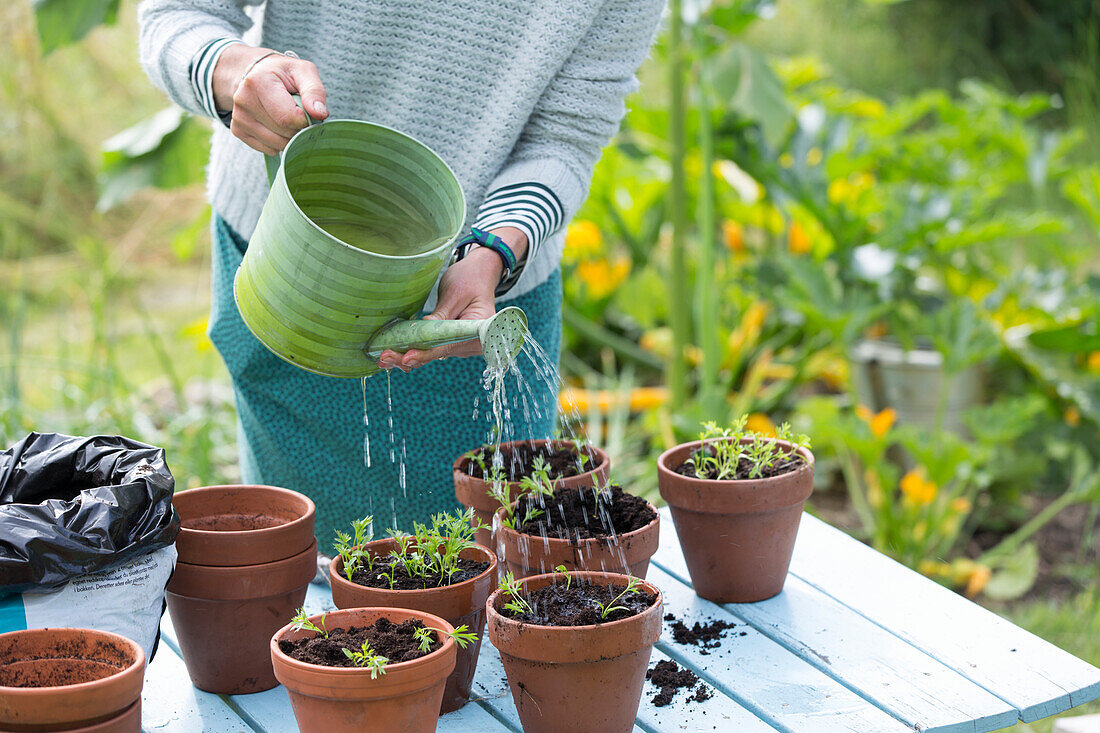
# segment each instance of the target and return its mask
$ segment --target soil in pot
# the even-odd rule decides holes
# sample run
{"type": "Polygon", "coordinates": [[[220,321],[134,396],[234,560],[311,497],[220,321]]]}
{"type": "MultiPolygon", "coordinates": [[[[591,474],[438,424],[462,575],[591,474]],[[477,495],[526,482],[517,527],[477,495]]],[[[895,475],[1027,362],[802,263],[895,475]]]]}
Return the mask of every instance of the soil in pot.
{"type": "Polygon", "coordinates": [[[418,630],[427,628],[419,619],[409,619],[396,623],[383,616],[369,626],[331,629],[327,638],[322,635],[294,640],[282,640],[278,642],[280,650],[289,657],[311,664],[332,667],[357,667],[354,661],[343,652],[344,648],[354,652],[361,651],[365,641],[375,654],[385,658],[388,665],[417,659],[437,650],[443,645],[431,634],[432,643],[423,649],[416,635],[418,630]]]}
{"type": "Polygon", "coordinates": [[[656,513],[648,502],[624,491],[620,486],[614,485],[607,489],[598,491],[591,487],[558,489],[552,498],[541,495],[528,495],[519,500],[515,513],[517,521],[517,531],[527,534],[572,540],[601,538],[629,533],[646,526],[656,518],[656,513]]]}
{"type": "Polygon", "coordinates": [[[556,487],[569,487],[606,482],[610,467],[610,459],[601,449],[590,445],[577,446],[572,440],[529,440],[503,443],[498,446],[485,446],[460,456],[453,465],[453,475],[456,497],[460,503],[474,510],[474,520],[485,526],[474,535],[479,544],[490,546],[492,542],[490,530],[494,514],[502,505],[494,495],[485,475],[492,469],[493,449],[498,449],[507,481],[507,492],[513,501],[526,491],[518,485],[522,478],[535,475],[535,462],[548,464],[548,480],[556,487]],[[588,456],[587,460],[581,460],[580,456],[588,456]]]}
{"type": "Polygon", "coordinates": [[[461,583],[474,578],[483,573],[491,566],[489,562],[460,558],[456,560],[457,570],[449,577],[434,569],[428,572],[426,576],[414,575],[410,576],[405,567],[398,559],[390,557],[379,557],[374,560],[373,567],[369,568],[364,565],[353,571],[352,582],[365,587],[392,590],[419,590],[444,587],[461,583]]]}
{"type": "MultiPolygon", "coordinates": [[[[757,472],[757,467],[748,457],[742,456],[738,464],[735,475],[727,476],[720,480],[743,480],[767,478],[778,476],[798,470],[806,464],[805,458],[799,454],[781,456],[771,465],[763,466],[757,472]]],[[[693,453],[691,458],[683,462],[674,471],[679,474],[691,478],[697,478],[709,480],[719,480],[719,469],[715,466],[708,466],[703,462],[704,471],[699,472],[698,467],[700,463],[698,456],[702,455],[702,450],[698,450],[693,453]]],[[[713,457],[714,449],[708,449],[708,453],[713,457]]]]}
{"type": "Polygon", "coordinates": [[[510,580],[487,601],[489,637],[500,654],[523,730],[527,733],[627,733],[633,729],[652,648],[661,633],[662,596],[656,585],[618,574],[580,571],[568,573],[568,582],[559,574],[529,577],[517,582],[510,580]],[[523,616],[527,611],[549,615],[564,623],[577,623],[597,604],[596,597],[612,598],[631,584],[637,593],[626,593],[611,605],[632,605],[620,618],[589,624],[559,626],[524,622],[511,616],[523,616]],[[559,586],[548,595],[549,602],[540,603],[540,590],[549,586],[559,586]],[[530,606],[510,614],[509,610],[521,599],[530,606]],[[562,602],[559,608],[551,608],[555,599],[562,602]],[[602,594],[610,585],[609,597],[602,594]]]}
{"type": "MultiPolygon", "coordinates": [[[[535,472],[537,459],[541,458],[549,470],[548,475],[551,480],[573,477],[594,469],[593,460],[590,453],[576,447],[571,443],[537,443],[518,442],[500,446],[500,450],[505,479],[510,482],[517,482],[535,472]]],[[[493,446],[478,448],[470,454],[471,459],[468,466],[468,474],[484,481],[489,480],[489,472],[493,465],[493,446]]]]}
{"type": "Polygon", "coordinates": [[[530,610],[519,612],[506,608],[501,612],[510,618],[525,623],[546,626],[587,626],[622,620],[642,613],[657,601],[657,595],[628,589],[625,585],[608,584],[566,583],[562,582],[545,586],[526,594],[525,598],[530,610]],[[604,609],[611,609],[604,613],[604,609]]]}
{"type": "Polygon", "coordinates": [[[590,486],[573,488],[559,488],[551,494],[533,494],[518,501],[510,507],[519,530],[507,526],[506,510],[502,508],[495,518],[497,554],[505,560],[508,570],[518,577],[548,573],[563,565],[570,570],[590,570],[624,572],[640,577],[645,577],[650,557],[656,552],[659,540],[659,517],[651,504],[614,486],[598,491],[590,486]]]}

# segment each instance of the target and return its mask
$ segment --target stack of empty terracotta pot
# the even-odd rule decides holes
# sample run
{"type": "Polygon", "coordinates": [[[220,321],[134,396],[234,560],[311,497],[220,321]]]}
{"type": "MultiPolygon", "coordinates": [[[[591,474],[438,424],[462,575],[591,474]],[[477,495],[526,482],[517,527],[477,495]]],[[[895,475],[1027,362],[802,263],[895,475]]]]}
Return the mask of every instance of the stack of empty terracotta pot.
{"type": "Polygon", "coordinates": [[[183,522],[177,541],[179,561],[167,589],[167,603],[183,657],[194,686],[207,691],[226,694],[245,694],[269,689],[277,685],[268,649],[272,635],[287,623],[304,601],[308,585],[316,573],[317,544],[314,535],[315,506],[309,498],[289,490],[266,486],[211,486],[176,493],[173,502],[183,522]]]}

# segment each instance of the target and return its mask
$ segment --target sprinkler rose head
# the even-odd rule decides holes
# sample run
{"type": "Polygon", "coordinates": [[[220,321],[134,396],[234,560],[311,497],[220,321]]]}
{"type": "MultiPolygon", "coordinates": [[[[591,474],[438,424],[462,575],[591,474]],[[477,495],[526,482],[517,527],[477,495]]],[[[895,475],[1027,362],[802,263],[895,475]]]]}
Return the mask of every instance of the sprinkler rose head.
{"type": "Polygon", "coordinates": [[[482,322],[479,328],[479,337],[486,362],[495,369],[507,369],[522,349],[528,330],[527,318],[519,307],[511,306],[503,309],[494,316],[482,322]]]}

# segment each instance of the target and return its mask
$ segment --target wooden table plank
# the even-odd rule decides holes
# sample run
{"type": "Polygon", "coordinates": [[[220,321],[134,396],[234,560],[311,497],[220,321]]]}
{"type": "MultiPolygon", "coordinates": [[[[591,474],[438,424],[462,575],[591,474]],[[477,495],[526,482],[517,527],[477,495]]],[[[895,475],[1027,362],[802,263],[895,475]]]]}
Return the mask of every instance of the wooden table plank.
{"type": "MultiPolygon", "coordinates": [[[[1018,714],[1016,708],[795,576],[788,577],[784,592],[771,600],[750,604],[730,604],[723,606],[737,617],[850,689],[915,729],[942,733],[998,730],[1014,723],[1018,714]]],[[[672,573],[679,580],[690,585],[672,521],[662,528],[661,548],[654,560],[659,566],[674,565],[681,570],[672,573]]]]}
{"type": "Polygon", "coordinates": [[[1100,697],[1100,670],[900,564],[813,517],[804,514],[790,572],[1016,707],[1021,720],[1028,722],[1052,715],[1100,697]]]}
{"type": "Polygon", "coordinates": [[[198,731],[217,731],[221,733],[252,733],[253,729],[243,720],[217,695],[201,691],[191,685],[184,663],[172,646],[162,641],[154,659],[147,667],[142,695],[142,728],[145,733],[194,733],[198,731]]]}
{"type": "MultiPolygon", "coordinates": [[[[671,625],[668,621],[658,647],[675,660],[689,667],[713,686],[767,722],[780,729],[817,733],[827,731],[909,731],[913,729],[859,696],[798,656],[750,626],[744,626],[728,636],[720,648],[708,650],[675,644],[672,640],[671,625]]],[[[665,595],[667,610],[690,626],[697,620],[724,619],[736,623],[741,621],[724,608],[698,597],[690,586],[664,571],[658,564],[652,564],[646,578],[659,586],[665,595]]]]}

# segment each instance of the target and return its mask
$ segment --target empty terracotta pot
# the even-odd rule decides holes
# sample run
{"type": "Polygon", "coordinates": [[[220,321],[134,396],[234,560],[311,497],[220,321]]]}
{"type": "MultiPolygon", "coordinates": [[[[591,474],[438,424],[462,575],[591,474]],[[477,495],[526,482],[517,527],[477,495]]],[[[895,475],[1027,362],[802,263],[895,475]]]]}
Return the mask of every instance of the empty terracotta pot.
{"type": "Polygon", "coordinates": [[[176,543],[180,561],[198,565],[225,566],[253,565],[280,560],[299,554],[313,543],[315,506],[309,498],[299,493],[278,487],[254,485],[228,485],[205,487],[176,492],[172,503],[181,517],[182,527],[176,543]]]}
{"type": "Polygon", "coordinates": [[[550,573],[561,564],[567,569],[630,574],[644,579],[651,558],[658,548],[660,519],[651,503],[655,513],[653,521],[641,528],[612,538],[588,539],[575,541],[524,534],[503,525],[504,509],[500,508],[495,519],[498,528],[495,535],[495,547],[505,566],[504,571],[511,572],[518,578],[550,573]]]}
{"type": "Polygon", "coordinates": [[[316,575],[316,540],[304,550],[291,557],[268,563],[239,566],[208,566],[179,562],[167,588],[168,607],[188,672],[195,686],[206,691],[224,694],[245,694],[269,689],[277,685],[267,649],[272,634],[286,623],[303,604],[309,583],[316,575]]]}
{"type": "Polygon", "coordinates": [[[17,631],[0,634],[0,731],[88,731],[120,733],[139,733],[141,728],[140,701],[145,665],[144,653],[138,643],[117,634],[83,629],[54,628],[17,631]]]}
{"type": "Polygon", "coordinates": [[[663,453],[658,460],[659,493],[669,505],[694,589],[700,597],[719,603],[742,603],[759,601],[775,596],[783,589],[804,504],[812,492],[814,458],[810,450],[800,450],[806,462],[796,470],[775,477],[749,480],[709,480],[683,476],[674,471],[702,446],[698,441],[679,445],[663,453]]]}
{"type": "MultiPolygon", "coordinates": [[[[500,507],[500,503],[489,495],[490,484],[470,474],[472,459],[465,454],[457,459],[452,467],[456,498],[463,505],[474,510],[474,519],[487,527],[475,533],[475,539],[478,544],[491,547],[491,528],[494,514],[500,507]]],[[[597,482],[601,485],[609,479],[610,461],[607,453],[592,445],[583,448],[590,459],[587,465],[589,470],[576,476],[559,479],[554,482],[555,487],[573,488],[579,486],[592,486],[597,482]]],[[[552,448],[575,447],[574,440],[531,440],[505,442],[499,446],[504,453],[518,446],[538,449],[549,444],[552,448]]],[[[518,482],[511,482],[510,490],[513,501],[523,494],[518,482]]]]}
{"type": "MultiPolygon", "coordinates": [[[[385,673],[372,680],[368,669],[328,667],[301,662],[282,653],[278,646],[280,640],[307,637],[316,633],[306,630],[294,631],[288,623],[270,639],[270,656],[278,681],[285,686],[301,733],[361,733],[365,731],[391,731],[405,733],[429,733],[435,731],[447,677],[455,668],[457,644],[447,637],[439,650],[415,660],[385,666],[385,673]]],[[[327,613],[324,622],[327,629],[367,626],[384,616],[397,624],[410,618],[419,620],[426,626],[451,632],[454,628],[442,618],[415,610],[383,608],[358,608],[327,613]]],[[[321,615],[311,618],[316,625],[321,623],[321,615]]]]}
{"type": "MultiPolygon", "coordinates": [[[[501,609],[506,600],[501,590],[497,590],[487,602],[488,636],[500,654],[524,733],[624,733],[633,730],[651,651],[661,633],[663,598],[659,589],[644,581],[641,590],[658,596],[656,603],[641,614],[622,620],[592,626],[560,627],[522,624],[501,614],[501,609]]],[[[578,572],[573,574],[574,582],[627,585],[627,576],[610,573],[578,572]]],[[[524,590],[532,591],[553,583],[555,576],[548,574],[523,579],[524,590]]]]}
{"type": "MultiPolygon", "coordinates": [[[[380,607],[413,609],[441,617],[456,628],[464,624],[478,636],[477,641],[458,651],[455,669],[448,678],[440,713],[447,713],[459,709],[468,702],[479,653],[485,620],[485,602],[496,586],[497,557],[487,548],[478,546],[460,552],[460,558],[490,563],[489,567],[475,578],[445,587],[420,590],[395,590],[370,588],[348,581],[343,572],[342,558],[337,556],[330,565],[329,572],[333,600],[337,608],[380,607]]],[[[397,546],[397,540],[390,538],[367,543],[366,548],[377,556],[385,556],[397,546]]]]}

